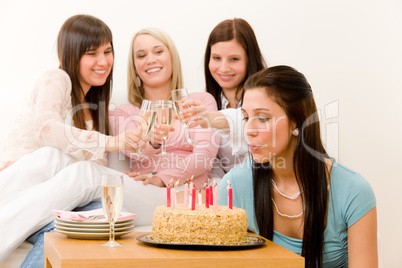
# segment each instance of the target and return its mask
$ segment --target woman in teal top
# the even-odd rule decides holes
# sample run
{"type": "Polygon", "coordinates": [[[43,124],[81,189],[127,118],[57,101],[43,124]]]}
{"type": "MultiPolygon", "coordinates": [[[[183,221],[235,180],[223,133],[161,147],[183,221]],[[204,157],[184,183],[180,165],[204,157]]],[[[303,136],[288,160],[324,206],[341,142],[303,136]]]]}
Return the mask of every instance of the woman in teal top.
{"type": "Polygon", "coordinates": [[[227,187],[229,182],[233,190],[233,205],[245,209],[248,216],[248,228],[253,231],[296,253],[305,257],[305,267],[378,267],[377,246],[377,227],[376,200],[371,186],[361,175],[350,170],[331,159],[326,153],[321,141],[318,115],[311,88],[303,74],[288,66],[275,66],[259,72],[249,78],[246,83],[242,109],[244,120],[244,129],[252,157],[226,174],[220,185],[219,202],[222,206],[227,204],[227,187]]]}

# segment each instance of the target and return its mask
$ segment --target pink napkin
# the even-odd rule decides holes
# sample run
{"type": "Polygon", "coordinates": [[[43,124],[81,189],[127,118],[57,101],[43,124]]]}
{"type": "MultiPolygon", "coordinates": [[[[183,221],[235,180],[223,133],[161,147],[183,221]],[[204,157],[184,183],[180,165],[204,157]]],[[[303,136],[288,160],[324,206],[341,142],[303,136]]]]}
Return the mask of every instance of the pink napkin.
{"type": "MultiPolygon", "coordinates": [[[[104,222],[106,222],[106,218],[103,218],[95,220],[85,218],[91,216],[104,215],[103,208],[97,209],[88,211],[71,211],[55,210],[51,210],[51,213],[57,216],[58,218],[66,220],[79,221],[104,222]]],[[[118,219],[118,221],[133,218],[137,215],[133,213],[122,212],[122,214],[118,219]]]]}

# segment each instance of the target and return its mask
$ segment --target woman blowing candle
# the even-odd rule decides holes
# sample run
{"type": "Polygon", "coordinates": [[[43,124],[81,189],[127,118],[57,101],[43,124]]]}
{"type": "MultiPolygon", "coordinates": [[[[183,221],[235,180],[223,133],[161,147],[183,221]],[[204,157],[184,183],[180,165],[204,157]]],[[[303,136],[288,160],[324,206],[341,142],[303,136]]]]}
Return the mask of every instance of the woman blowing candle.
{"type": "Polygon", "coordinates": [[[348,169],[328,156],[321,142],[319,120],[311,88],[303,74],[288,66],[275,66],[259,72],[249,78],[245,84],[245,92],[242,108],[245,123],[244,130],[253,160],[248,160],[231,170],[221,182],[219,197],[220,204],[225,205],[228,197],[227,188],[229,182],[233,188],[234,206],[243,208],[247,211],[249,229],[305,257],[305,267],[377,267],[377,224],[376,201],[372,188],[361,175],[348,169]]]}

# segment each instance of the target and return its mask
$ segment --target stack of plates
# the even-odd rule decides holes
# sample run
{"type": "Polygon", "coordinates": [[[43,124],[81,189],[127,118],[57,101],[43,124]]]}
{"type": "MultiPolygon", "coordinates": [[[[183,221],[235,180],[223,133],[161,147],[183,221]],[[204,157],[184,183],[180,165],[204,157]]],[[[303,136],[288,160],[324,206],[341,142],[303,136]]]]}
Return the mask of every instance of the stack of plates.
{"type": "MultiPolygon", "coordinates": [[[[92,221],[78,221],[55,218],[55,231],[63,234],[70,238],[81,239],[109,239],[109,234],[110,228],[108,222],[92,221]]],[[[115,222],[115,236],[116,238],[129,233],[134,230],[134,217],[129,219],[119,220],[115,222]]]]}

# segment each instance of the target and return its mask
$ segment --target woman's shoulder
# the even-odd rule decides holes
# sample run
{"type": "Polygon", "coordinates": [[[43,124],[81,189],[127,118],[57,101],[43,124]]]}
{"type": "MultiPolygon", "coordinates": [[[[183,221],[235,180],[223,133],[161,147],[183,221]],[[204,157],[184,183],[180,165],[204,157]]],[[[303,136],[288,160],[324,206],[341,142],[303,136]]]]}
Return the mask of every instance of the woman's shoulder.
{"type": "Polygon", "coordinates": [[[71,84],[71,80],[69,76],[64,70],[60,69],[51,69],[47,71],[46,71],[39,80],[39,81],[52,79],[50,80],[55,81],[61,81],[66,82],[71,84]]]}
{"type": "Polygon", "coordinates": [[[234,180],[243,180],[247,178],[252,178],[252,161],[250,158],[246,158],[246,160],[232,168],[225,176],[226,178],[226,175],[230,177],[234,180]]]}
{"type": "Polygon", "coordinates": [[[190,99],[193,99],[201,101],[203,104],[207,106],[208,110],[217,110],[217,104],[215,99],[210,93],[206,92],[195,92],[189,94],[190,99]]]}
{"type": "Polygon", "coordinates": [[[375,195],[373,190],[368,180],[361,175],[361,174],[334,161],[331,172],[331,187],[334,193],[341,199],[345,202],[347,200],[356,199],[356,197],[360,197],[357,199],[371,200],[375,200],[375,195]]]}
{"type": "Polygon", "coordinates": [[[190,99],[201,100],[199,101],[208,100],[215,100],[213,96],[210,93],[206,92],[193,92],[189,94],[190,99]]]}
{"type": "Polygon", "coordinates": [[[341,184],[348,187],[352,184],[356,185],[357,184],[367,184],[368,182],[361,174],[339,163],[335,161],[334,161],[332,165],[331,176],[331,181],[333,181],[336,183],[341,184]]]}
{"type": "Polygon", "coordinates": [[[32,93],[34,96],[38,94],[39,90],[43,93],[49,90],[53,91],[58,88],[62,94],[66,97],[70,98],[72,87],[71,80],[68,74],[64,70],[60,69],[52,69],[45,72],[37,81],[34,89],[32,93]]]}
{"type": "Polygon", "coordinates": [[[119,105],[114,109],[110,109],[109,114],[110,116],[117,115],[123,115],[121,114],[130,115],[139,113],[140,108],[130,103],[126,104],[119,105]]]}
{"type": "Polygon", "coordinates": [[[361,174],[350,169],[334,161],[332,168],[331,175],[331,201],[333,204],[335,211],[339,211],[341,218],[348,227],[355,223],[376,205],[376,201],[375,194],[370,184],[361,174]]]}

